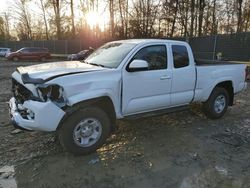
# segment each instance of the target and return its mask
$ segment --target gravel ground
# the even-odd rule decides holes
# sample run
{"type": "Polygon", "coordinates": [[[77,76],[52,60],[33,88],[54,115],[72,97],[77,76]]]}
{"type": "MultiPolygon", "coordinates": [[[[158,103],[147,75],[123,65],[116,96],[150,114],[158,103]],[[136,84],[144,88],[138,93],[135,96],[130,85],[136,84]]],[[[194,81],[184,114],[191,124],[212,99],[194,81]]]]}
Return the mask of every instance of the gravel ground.
{"type": "Polygon", "coordinates": [[[16,63],[0,61],[0,147],[0,187],[22,187],[26,188],[41,187],[74,187],[89,188],[96,187],[100,188],[123,187],[158,187],[203,188],[207,187],[216,188],[246,188],[250,186],[250,88],[236,96],[234,106],[229,108],[224,117],[218,120],[210,120],[203,115],[199,104],[192,105],[190,110],[151,118],[128,121],[118,121],[119,129],[108,141],[106,145],[91,155],[78,157],[63,152],[56,138],[54,133],[31,132],[17,131],[10,125],[7,102],[11,96],[11,74],[17,66],[23,66],[39,63],[21,62],[16,63]]]}

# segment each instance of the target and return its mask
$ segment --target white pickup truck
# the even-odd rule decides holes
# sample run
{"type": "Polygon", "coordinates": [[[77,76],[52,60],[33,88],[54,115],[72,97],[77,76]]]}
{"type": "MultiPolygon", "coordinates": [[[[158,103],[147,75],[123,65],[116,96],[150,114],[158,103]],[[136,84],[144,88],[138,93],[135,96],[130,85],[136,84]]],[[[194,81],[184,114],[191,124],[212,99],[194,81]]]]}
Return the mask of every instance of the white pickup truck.
{"type": "Polygon", "coordinates": [[[26,67],[20,67],[12,74],[13,90],[14,97],[10,99],[9,103],[11,119],[15,126],[28,130],[51,131],[58,131],[59,139],[62,145],[67,151],[77,154],[87,154],[94,151],[100,147],[116,127],[116,119],[141,117],[161,113],[171,112],[183,109],[193,102],[203,102],[204,111],[207,116],[214,119],[222,117],[229,106],[233,106],[234,95],[246,88],[246,66],[242,64],[235,64],[195,62],[190,46],[186,42],[152,39],[137,39],[110,42],[99,48],[83,62],[77,61],[48,63],[26,67]]]}

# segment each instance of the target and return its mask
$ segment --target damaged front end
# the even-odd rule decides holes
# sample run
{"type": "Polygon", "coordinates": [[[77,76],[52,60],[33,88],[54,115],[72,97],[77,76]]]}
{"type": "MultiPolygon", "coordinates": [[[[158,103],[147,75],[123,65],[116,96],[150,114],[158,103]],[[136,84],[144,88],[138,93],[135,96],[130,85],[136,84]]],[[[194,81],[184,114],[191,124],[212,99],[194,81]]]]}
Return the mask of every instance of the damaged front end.
{"type": "Polygon", "coordinates": [[[61,108],[65,106],[66,106],[67,102],[67,99],[66,99],[63,87],[62,87],[58,85],[54,84],[52,85],[39,85],[37,88],[37,92],[40,99],[44,102],[48,101],[52,101],[54,103],[59,107],[61,108]]]}
{"type": "Polygon", "coordinates": [[[15,79],[13,77],[12,82],[12,87],[13,97],[11,98],[9,103],[11,119],[14,125],[19,127],[23,129],[30,130],[52,131],[56,130],[59,123],[65,113],[61,108],[66,105],[67,101],[64,93],[63,88],[58,85],[53,85],[39,84],[35,85],[37,89],[37,93],[32,92],[24,85],[20,83],[15,79]]]}
{"type": "MultiPolygon", "coordinates": [[[[27,109],[23,107],[23,103],[28,100],[32,100],[39,101],[40,99],[34,96],[32,92],[25,87],[14,79],[13,77],[12,79],[12,92],[15,100],[16,108],[15,110],[19,112],[22,117],[22,118],[27,119],[34,119],[34,113],[29,109],[27,109]]],[[[13,104],[13,100],[12,98],[12,102],[13,104]]]]}

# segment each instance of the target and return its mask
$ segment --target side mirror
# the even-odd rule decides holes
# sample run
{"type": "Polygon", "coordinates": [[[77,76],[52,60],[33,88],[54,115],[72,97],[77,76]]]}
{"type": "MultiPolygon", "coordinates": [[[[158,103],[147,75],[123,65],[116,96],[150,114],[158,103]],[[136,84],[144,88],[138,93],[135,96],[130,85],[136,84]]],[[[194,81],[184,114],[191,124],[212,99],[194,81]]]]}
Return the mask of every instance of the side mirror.
{"type": "Polygon", "coordinates": [[[136,59],[132,61],[129,66],[129,72],[141,71],[148,70],[148,62],[144,60],[142,60],[136,59]]]}

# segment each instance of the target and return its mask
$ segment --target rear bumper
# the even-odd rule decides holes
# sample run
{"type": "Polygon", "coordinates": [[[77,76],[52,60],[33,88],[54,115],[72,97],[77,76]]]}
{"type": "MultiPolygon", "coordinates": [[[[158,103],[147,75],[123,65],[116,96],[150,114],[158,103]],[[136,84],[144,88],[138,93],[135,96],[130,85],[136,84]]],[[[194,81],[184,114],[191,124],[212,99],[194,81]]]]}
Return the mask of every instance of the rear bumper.
{"type": "Polygon", "coordinates": [[[27,118],[23,117],[18,106],[17,106],[15,98],[11,98],[9,102],[9,110],[11,118],[12,123],[15,127],[27,130],[51,131],[55,131],[59,124],[65,113],[65,112],[58,107],[52,102],[51,101],[45,102],[32,101],[32,100],[25,101],[23,105],[22,104],[22,109],[28,110],[33,113],[34,118],[27,118]]]}

